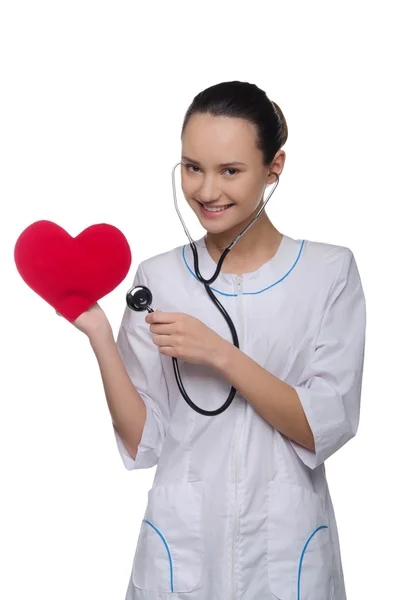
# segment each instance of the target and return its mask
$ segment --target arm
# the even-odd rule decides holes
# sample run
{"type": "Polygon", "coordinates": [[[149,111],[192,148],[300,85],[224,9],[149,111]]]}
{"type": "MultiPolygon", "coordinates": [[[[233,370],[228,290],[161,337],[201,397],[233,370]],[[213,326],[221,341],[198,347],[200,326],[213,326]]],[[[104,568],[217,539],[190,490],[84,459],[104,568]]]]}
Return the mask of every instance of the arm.
{"type": "Polygon", "coordinates": [[[266,421],[284,435],[310,450],[314,451],[314,441],[312,432],[295,389],[274,376],[227,340],[222,339],[217,356],[214,360],[214,366],[247,400],[266,421]]]}
{"type": "MultiPolygon", "coordinates": [[[[145,314],[125,307],[116,343],[112,336],[92,337],[90,341],[98,362],[102,377],[106,398],[111,416],[116,441],[123,464],[127,470],[149,468],[157,464],[170,418],[169,396],[161,359],[157,350],[153,345],[150,331],[145,321],[145,314]]],[[[148,281],[141,265],[139,265],[132,285],[148,285],[148,281]]]]}
{"type": "Polygon", "coordinates": [[[274,377],[251,359],[225,340],[219,342],[219,353],[213,364],[245,397],[268,422],[288,438],[292,447],[305,465],[312,469],[316,468],[354,436],[357,432],[359,419],[365,345],[366,317],[366,303],[357,266],[352,252],[348,248],[342,258],[340,271],[331,289],[321,321],[313,355],[295,385],[291,386],[274,377]]]}
{"type": "Polygon", "coordinates": [[[135,460],[138,446],[141,440],[146,417],[146,408],[144,403],[129,377],[121,358],[115,340],[109,333],[106,337],[102,335],[90,337],[90,343],[97,359],[104,387],[107,402],[114,426],[131,456],[135,460]]]}

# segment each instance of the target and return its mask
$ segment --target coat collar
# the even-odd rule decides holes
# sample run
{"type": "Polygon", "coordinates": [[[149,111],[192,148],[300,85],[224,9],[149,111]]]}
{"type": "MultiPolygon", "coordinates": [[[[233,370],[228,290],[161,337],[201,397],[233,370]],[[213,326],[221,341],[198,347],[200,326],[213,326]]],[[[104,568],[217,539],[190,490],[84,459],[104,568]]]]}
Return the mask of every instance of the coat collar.
{"type": "MultiPolygon", "coordinates": [[[[275,256],[262,265],[255,272],[244,273],[241,277],[243,294],[258,294],[280,283],[291,273],[298,263],[306,240],[296,240],[284,234],[275,256]]],[[[214,274],[217,264],[209,253],[205,243],[205,236],[194,241],[197,248],[200,272],[203,277],[208,279],[214,274]]],[[[225,295],[236,295],[235,291],[238,278],[236,274],[225,273],[221,271],[218,277],[211,286],[212,291],[225,295]]],[[[189,243],[182,247],[182,258],[186,268],[193,277],[197,279],[194,269],[193,253],[189,243]]]]}

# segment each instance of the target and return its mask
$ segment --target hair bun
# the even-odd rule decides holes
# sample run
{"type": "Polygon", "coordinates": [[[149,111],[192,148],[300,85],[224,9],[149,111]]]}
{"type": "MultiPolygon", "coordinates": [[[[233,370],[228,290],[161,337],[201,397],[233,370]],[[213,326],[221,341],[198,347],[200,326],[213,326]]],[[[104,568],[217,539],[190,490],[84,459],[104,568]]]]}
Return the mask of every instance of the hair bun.
{"type": "Polygon", "coordinates": [[[277,103],[273,101],[271,101],[274,107],[274,109],[280,121],[280,123],[282,131],[282,141],[281,145],[283,146],[286,142],[288,137],[288,129],[287,125],[286,120],[283,113],[277,103]]]}

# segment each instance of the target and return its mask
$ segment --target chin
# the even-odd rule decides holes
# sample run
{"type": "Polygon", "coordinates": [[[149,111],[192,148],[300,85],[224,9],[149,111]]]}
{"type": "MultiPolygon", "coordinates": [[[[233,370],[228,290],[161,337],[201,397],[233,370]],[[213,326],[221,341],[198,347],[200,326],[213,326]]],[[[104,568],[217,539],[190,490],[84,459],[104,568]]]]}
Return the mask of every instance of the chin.
{"type": "Polygon", "coordinates": [[[200,221],[202,226],[208,233],[213,234],[223,234],[229,232],[236,232],[240,233],[240,231],[244,228],[242,223],[238,221],[234,222],[222,223],[221,222],[215,223],[209,223],[204,220],[200,221]]]}

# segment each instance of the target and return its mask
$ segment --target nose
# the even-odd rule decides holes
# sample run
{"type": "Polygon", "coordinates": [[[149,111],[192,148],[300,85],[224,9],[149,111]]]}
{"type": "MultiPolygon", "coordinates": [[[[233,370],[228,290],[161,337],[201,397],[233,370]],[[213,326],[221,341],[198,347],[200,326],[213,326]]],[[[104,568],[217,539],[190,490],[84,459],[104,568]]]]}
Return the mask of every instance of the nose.
{"type": "Polygon", "coordinates": [[[208,175],[203,178],[202,182],[197,191],[198,193],[198,197],[202,202],[207,203],[218,200],[222,193],[217,183],[216,178],[208,175]]]}

